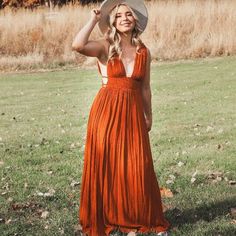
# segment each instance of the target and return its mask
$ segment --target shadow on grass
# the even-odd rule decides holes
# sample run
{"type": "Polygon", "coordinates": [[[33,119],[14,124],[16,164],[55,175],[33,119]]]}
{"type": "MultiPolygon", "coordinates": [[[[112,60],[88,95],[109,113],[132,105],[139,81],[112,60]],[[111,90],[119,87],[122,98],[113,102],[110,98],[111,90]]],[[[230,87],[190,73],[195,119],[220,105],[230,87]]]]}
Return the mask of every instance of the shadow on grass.
{"type": "Polygon", "coordinates": [[[204,231],[204,235],[213,236],[221,235],[224,236],[224,235],[227,236],[235,236],[236,234],[236,230],[234,226],[232,225],[231,227],[223,230],[222,232],[222,229],[220,234],[219,232],[220,230],[219,229],[215,229],[207,231],[204,231]],[[224,234],[221,234],[222,233],[224,234]]]}
{"type": "Polygon", "coordinates": [[[181,210],[176,208],[168,210],[166,213],[167,219],[171,222],[172,226],[173,227],[177,227],[181,226],[185,224],[193,224],[199,221],[203,221],[210,222],[214,220],[216,218],[229,215],[230,211],[230,209],[236,206],[236,200],[235,198],[231,198],[223,201],[208,203],[202,204],[201,206],[181,211],[181,210]]]}

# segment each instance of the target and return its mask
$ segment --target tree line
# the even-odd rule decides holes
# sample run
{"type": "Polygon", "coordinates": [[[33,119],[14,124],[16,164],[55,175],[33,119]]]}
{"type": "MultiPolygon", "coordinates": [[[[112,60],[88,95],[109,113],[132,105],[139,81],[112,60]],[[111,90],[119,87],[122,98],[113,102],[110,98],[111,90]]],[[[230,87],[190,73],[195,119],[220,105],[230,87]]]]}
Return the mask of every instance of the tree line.
{"type": "Polygon", "coordinates": [[[10,7],[11,8],[32,8],[30,9],[36,8],[41,6],[45,6],[51,8],[58,6],[60,7],[64,5],[70,4],[74,5],[77,4],[86,5],[92,3],[96,3],[104,1],[102,0],[0,0],[0,8],[10,7]]]}

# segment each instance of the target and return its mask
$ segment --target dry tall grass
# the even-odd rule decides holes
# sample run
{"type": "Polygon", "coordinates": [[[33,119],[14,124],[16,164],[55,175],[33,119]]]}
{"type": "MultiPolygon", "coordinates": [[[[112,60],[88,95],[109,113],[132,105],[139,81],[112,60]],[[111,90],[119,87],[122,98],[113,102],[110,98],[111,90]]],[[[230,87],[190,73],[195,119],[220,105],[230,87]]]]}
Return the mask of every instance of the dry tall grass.
{"type": "MultiPolygon", "coordinates": [[[[147,2],[149,14],[149,24],[142,38],[146,44],[151,50],[153,58],[160,60],[172,60],[212,56],[231,55],[236,54],[236,0],[182,0],[167,0],[161,1],[147,2]]],[[[61,62],[65,63],[75,61],[76,56],[78,61],[87,64],[94,61],[77,55],[71,51],[71,44],[74,36],[86,22],[90,15],[90,7],[76,7],[67,7],[60,9],[56,9],[54,13],[49,13],[47,9],[41,9],[34,11],[21,10],[14,12],[5,10],[0,12],[0,69],[25,65],[31,66],[36,63],[42,63],[61,62]]],[[[99,38],[101,35],[96,27],[90,38],[99,38]]]]}

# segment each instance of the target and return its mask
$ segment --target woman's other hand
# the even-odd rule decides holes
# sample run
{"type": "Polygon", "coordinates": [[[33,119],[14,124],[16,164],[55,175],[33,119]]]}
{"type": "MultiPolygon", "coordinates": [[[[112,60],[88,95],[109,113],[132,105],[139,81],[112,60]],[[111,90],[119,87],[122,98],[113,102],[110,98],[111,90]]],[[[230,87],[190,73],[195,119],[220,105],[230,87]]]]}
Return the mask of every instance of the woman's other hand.
{"type": "Polygon", "coordinates": [[[148,132],[151,130],[152,124],[152,118],[145,118],[147,128],[148,132]]]}

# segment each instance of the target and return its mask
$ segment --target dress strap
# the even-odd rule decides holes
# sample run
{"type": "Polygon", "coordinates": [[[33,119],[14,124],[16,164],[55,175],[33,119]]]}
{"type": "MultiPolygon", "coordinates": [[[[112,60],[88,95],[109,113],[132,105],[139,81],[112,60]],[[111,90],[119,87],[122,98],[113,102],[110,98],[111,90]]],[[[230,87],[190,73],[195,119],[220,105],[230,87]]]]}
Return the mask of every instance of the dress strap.
{"type": "Polygon", "coordinates": [[[100,66],[98,60],[97,63],[98,69],[102,77],[102,87],[106,87],[107,86],[108,78],[107,76],[102,75],[100,66]]]}
{"type": "Polygon", "coordinates": [[[97,59],[97,63],[98,69],[100,74],[102,75],[100,66],[98,61],[97,59]]]}

